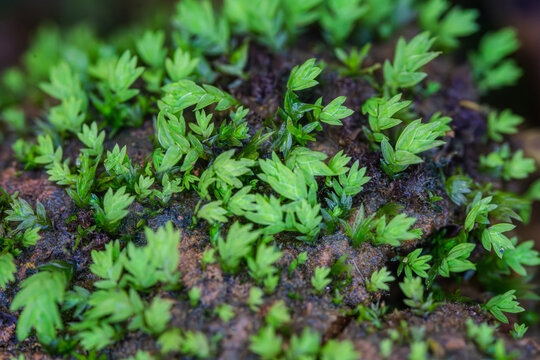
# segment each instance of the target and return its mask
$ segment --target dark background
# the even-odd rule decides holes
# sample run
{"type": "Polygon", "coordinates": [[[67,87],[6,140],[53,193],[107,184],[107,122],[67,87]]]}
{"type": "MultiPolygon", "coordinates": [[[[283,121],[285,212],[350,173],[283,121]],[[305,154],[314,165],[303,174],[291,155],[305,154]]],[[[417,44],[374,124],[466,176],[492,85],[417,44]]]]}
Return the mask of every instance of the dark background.
{"type": "MultiPolygon", "coordinates": [[[[17,64],[21,55],[28,46],[31,36],[39,25],[45,23],[55,23],[65,27],[82,22],[90,24],[102,35],[107,35],[116,28],[140,21],[147,21],[150,14],[166,16],[172,13],[176,0],[29,0],[0,0],[0,72],[7,67],[17,64]]],[[[474,48],[483,32],[511,25],[517,29],[522,46],[517,55],[518,62],[524,68],[525,73],[517,87],[494,92],[486,101],[499,107],[509,107],[526,117],[529,126],[540,125],[540,0],[452,0],[464,8],[478,8],[480,15],[481,32],[464,41],[463,56],[467,47],[474,48]]]]}
{"type": "Polygon", "coordinates": [[[148,20],[150,13],[154,16],[165,15],[174,8],[175,0],[41,0],[0,0],[0,73],[4,68],[17,64],[20,56],[27,48],[34,32],[39,25],[45,23],[53,23],[68,27],[83,22],[91,25],[102,35],[107,35],[115,29],[131,23],[148,20]]]}

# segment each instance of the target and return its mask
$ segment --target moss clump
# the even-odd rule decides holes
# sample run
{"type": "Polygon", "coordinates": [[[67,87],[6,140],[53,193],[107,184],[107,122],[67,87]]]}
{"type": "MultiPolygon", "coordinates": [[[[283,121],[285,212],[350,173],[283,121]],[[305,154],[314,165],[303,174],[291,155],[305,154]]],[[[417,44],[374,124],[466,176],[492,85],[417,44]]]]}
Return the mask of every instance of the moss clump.
{"type": "Polygon", "coordinates": [[[523,337],[526,328],[515,315],[526,311],[519,302],[533,293],[527,272],[540,261],[531,241],[520,241],[512,234],[516,223],[528,221],[537,185],[523,195],[509,191],[511,181],[525,179],[536,170],[534,162],[504,141],[523,120],[508,110],[500,112],[479,104],[485,91],[515,82],[519,71],[508,57],[517,47],[508,45],[495,52],[492,47],[505,39],[516,44],[514,32],[506,30],[487,36],[471,56],[472,72],[467,64],[455,68],[451,50],[459,47],[459,39],[477,30],[475,11],[453,7],[446,0],[430,0],[415,8],[398,1],[258,1],[228,0],[218,9],[208,1],[181,0],[171,21],[155,29],[136,28],[102,41],[86,26],[67,30],[41,29],[22,66],[6,71],[2,87],[2,118],[9,129],[2,144],[0,275],[1,320],[7,325],[0,332],[6,354],[106,357],[288,358],[354,359],[365,356],[426,358],[452,356],[535,357],[534,347],[522,347],[487,323],[514,323],[513,337],[523,337]],[[418,26],[402,14],[419,12],[418,26]]]}

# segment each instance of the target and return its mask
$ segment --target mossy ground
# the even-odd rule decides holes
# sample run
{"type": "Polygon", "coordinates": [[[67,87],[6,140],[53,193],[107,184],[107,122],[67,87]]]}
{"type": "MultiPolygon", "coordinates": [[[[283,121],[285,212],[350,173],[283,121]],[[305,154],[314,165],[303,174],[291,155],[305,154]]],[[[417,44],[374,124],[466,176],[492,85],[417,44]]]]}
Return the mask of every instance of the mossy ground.
{"type": "MultiPolygon", "coordinates": [[[[342,127],[325,127],[311,147],[332,156],[342,149],[366,168],[371,180],[356,199],[354,206],[363,203],[369,214],[390,201],[402,205],[407,214],[415,217],[424,234],[421,239],[410,241],[398,249],[386,245],[375,247],[367,242],[354,249],[345,234],[324,235],[313,245],[292,241],[293,236],[283,234],[276,238],[283,254],[277,265],[284,270],[276,291],[268,297],[258,312],[251,312],[246,304],[253,281],[244,271],[231,276],[223,273],[219,264],[210,264],[202,271],[201,260],[203,252],[211,247],[204,221],[191,229],[193,212],[199,197],[193,192],[184,192],[173,197],[167,207],[149,209],[135,201],[118,231],[125,241],[143,241],[138,223],[142,220],[153,230],[169,221],[183,231],[179,248],[182,291],[168,291],[158,288],[147,294],[148,298],[158,295],[173,302],[171,325],[187,330],[201,331],[210,337],[221,332],[223,336],[218,346],[219,359],[248,359],[255,356],[248,350],[249,338],[261,325],[270,306],[282,299],[293,317],[288,331],[299,334],[306,325],[323,335],[323,339],[351,340],[364,359],[379,359],[379,344],[388,329],[401,329],[401,322],[425,328],[425,336],[432,354],[438,358],[481,359],[485,357],[466,337],[465,319],[471,317],[478,321],[490,321],[479,305],[485,300],[474,284],[465,281],[461,284],[473,303],[445,303],[428,316],[417,316],[402,305],[398,289],[391,289],[390,295],[383,298],[380,292],[371,293],[366,290],[366,280],[372,272],[385,265],[392,267],[392,258],[416,248],[439,231],[456,232],[465,215],[462,209],[456,208],[446,195],[440,174],[461,166],[472,178],[480,176],[475,169],[480,138],[486,130],[486,120],[482,114],[465,104],[478,101],[468,68],[437,60],[426,68],[430,78],[439,81],[442,89],[433,96],[417,95],[414,100],[415,109],[422,118],[428,118],[438,110],[452,117],[453,136],[425,165],[410,168],[401,178],[392,180],[381,169],[379,155],[370,150],[360,128],[367,123],[360,110],[361,105],[376,92],[365,79],[342,77],[331,71],[325,73],[317,90],[304,96],[316,98],[321,95],[330,98],[340,95],[347,96],[346,106],[356,111],[342,127]],[[344,254],[351,269],[350,280],[342,289],[343,305],[337,307],[332,300],[333,294],[314,295],[310,281],[316,266],[330,266],[344,254]],[[391,303],[398,308],[384,317],[380,329],[366,322],[359,322],[346,312],[359,304],[391,303]],[[221,304],[232,305],[236,316],[226,324],[212,311],[221,304]],[[308,252],[308,261],[289,274],[285,269],[303,251],[308,252]],[[200,305],[193,309],[186,293],[192,286],[201,289],[200,305]],[[426,189],[443,198],[435,207],[429,202],[426,189]]],[[[103,232],[93,231],[73,250],[77,226],[88,227],[95,223],[90,211],[78,208],[64,190],[50,182],[45,171],[24,169],[14,158],[9,137],[0,150],[0,186],[10,193],[17,192],[32,205],[37,200],[43,203],[53,224],[52,229],[42,232],[42,238],[36,246],[25,250],[16,260],[17,269],[16,281],[0,292],[0,359],[23,353],[27,359],[50,358],[33,337],[19,344],[15,335],[16,314],[8,308],[22,280],[36,272],[36,266],[55,260],[65,261],[76,266],[77,271],[72,284],[90,289],[96,279],[89,270],[91,250],[102,250],[112,237],[103,232]]],[[[303,46],[284,55],[277,55],[251,44],[246,72],[249,78],[230,90],[233,96],[252,111],[247,115],[251,133],[257,131],[268,117],[276,112],[281,103],[288,74],[293,66],[313,56],[324,58],[328,50],[303,46]]],[[[110,149],[116,143],[127,146],[130,159],[142,165],[153,149],[151,138],[154,133],[151,119],[146,119],[141,128],[122,130],[105,145],[110,149]]],[[[106,357],[119,358],[135,354],[137,350],[157,351],[156,341],[147,335],[132,333],[105,350],[106,357]]],[[[522,359],[540,358],[540,344],[531,337],[516,341],[505,335],[507,350],[519,349],[522,359]]],[[[408,335],[403,333],[403,344],[395,344],[390,359],[404,359],[408,353],[408,335]]],[[[371,62],[381,61],[395,42],[390,40],[387,47],[373,48],[371,62]]],[[[64,146],[66,156],[74,158],[79,146],[74,139],[64,146]]],[[[443,290],[454,292],[455,284],[442,282],[443,290]]],[[[508,333],[509,327],[503,326],[500,333],[508,333]]]]}

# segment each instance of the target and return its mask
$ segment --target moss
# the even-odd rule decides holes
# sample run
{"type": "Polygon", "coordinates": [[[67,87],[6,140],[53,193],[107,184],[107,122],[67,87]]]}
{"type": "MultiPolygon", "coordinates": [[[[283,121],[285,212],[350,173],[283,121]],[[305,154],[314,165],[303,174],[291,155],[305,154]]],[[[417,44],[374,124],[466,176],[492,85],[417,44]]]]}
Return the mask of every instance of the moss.
{"type": "MultiPolygon", "coordinates": [[[[287,41],[279,50],[280,38],[257,28],[257,22],[219,13],[187,0],[184,5],[200,12],[201,19],[184,20],[166,33],[164,49],[148,40],[157,34],[147,33],[136,47],[138,36],[129,33],[127,43],[114,37],[96,42],[139,51],[142,61],[132,54],[119,51],[110,58],[77,42],[57,46],[74,47],[85,53],[92,66],[80,69],[68,57],[63,89],[89,101],[83,117],[87,124],[95,121],[107,134],[102,156],[88,155],[87,160],[96,167],[85,206],[71,198],[81,188],[82,154],[87,151],[70,126],[56,128],[49,118],[42,127],[33,122],[30,115],[67,100],[54,90],[55,80],[43,87],[48,95],[28,91],[26,98],[6,87],[0,88],[14,104],[0,104],[0,110],[16,105],[23,109],[30,125],[26,131],[7,132],[0,153],[0,187],[27,200],[32,205],[42,202],[52,226],[39,229],[40,239],[35,246],[0,246],[0,251],[15,254],[16,278],[0,291],[0,355],[59,356],[99,353],[108,358],[124,358],[144,350],[157,357],[197,356],[197,349],[213,358],[257,358],[250,348],[252,334],[269,334],[283,340],[283,349],[270,349],[284,356],[306,327],[319,334],[322,342],[312,344],[315,353],[325,358],[333,351],[379,359],[386,351],[380,349],[392,343],[391,359],[405,358],[411,351],[428,352],[435,357],[481,358],[488,350],[479,348],[466,334],[466,320],[495,322],[480,304],[512,288],[522,300],[531,290],[526,278],[513,276],[508,264],[483,247],[480,239],[488,221],[508,223],[528,214],[529,198],[508,192],[516,186],[478,168],[479,155],[500,145],[487,137],[487,115],[468,64],[457,66],[450,52],[426,64],[403,69],[414,81],[398,80],[376,65],[392,60],[395,40],[376,40],[358,72],[347,70],[329,50],[339,37],[327,16],[319,29],[314,15],[311,31],[297,37],[303,27],[291,22],[296,1],[278,6],[286,25],[274,24],[287,41]],[[133,314],[119,322],[103,315],[91,319],[88,310],[96,293],[100,279],[89,266],[111,241],[118,239],[125,254],[133,242],[139,249],[149,245],[143,229],[157,230],[169,223],[181,231],[176,254],[166,254],[179,264],[174,274],[148,287],[136,285],[122,259],[115,262],[124,270],[115,290],[132,294],[133,314]],[[51,342],[32,336],[17,340],[14,326],[22,311],[9,308],[24,281],[39,271],[63,271],[74,268],[72,279],[66,287],[64,306],[75,298],[77,288],[87,295],[74,306],[61,309],[63,326],[51,342]],[[383,166],[380,135],[394,147],[399,134],[417,117],[427,123],[437,111],[453,120],[430,150],[411,154],[424,161],[388,174],[383,166]],[[396,114],[401,124],[375,134],[361,108],[368,99],[399,91],[412,104],[396,114]],[[417,248],[432,256],[427,280],[417,280],[425,293],[411,310],[400,287],[407,275],[398,273],[399,260],[417,248]],[[108,190],[125,187],[130,195],[137,196],[116,229],[96,223],[98,205],[108,190]],[[188,80],[172,81],[162,55],[150,62],[146,47],[156,47],[170,57],[183,35],[186,54],[199,59],[188,80]],[[422,235],[393,246],[387,243],[376,246],[375,236],[400,213],[415,219],[412,231],[422,235]],[[115,325],[107,347],[87,346],[75,326],[93,322],[102,326],[115,325]],[[255,261],[256,248],[268,243],[280,254],[268,276],[250,274],[247,258],[255,261]],[[273,151],[278,162],[290,167],[291,180],[280,180],[287,187],[305,181],[305,194],[285,192],[269,180],[273,151]],[[357,247],[346,234],[344,223],[352,222],[361,204],[374,221],[357,247]],[[477,269],[463,273],[455,263],[449,264],[448,255],[455,245],[466,242],[476,245],[470,257],[477,269]],[[447,192],[445,180],[456,173],[471,178],[465,204],[455,204],[447,192]],[[488,197],[498,206],[476,220],[470,232],[463,227],[475,194],[488,197]],[[397,280],[388,282],[389,290],[367,289],[368,278],[385,266],[397,280]],[[355,161],[367,172],[347,194],[340,178],[355,161]],[[307,169],[291,160],[294,147],[314,150],[324,162],[313,161],[307,169]],[[220,243],[248,254],[224,272],[220,243]],[[269,224],[246,215],[260,205],[255,196],[275,198],[274,204],[259,212],[274,219],[269,224]],[[317,267],[330,268],[331,283],[315,292],[311,280],[317,267]],[[290,321],[269,324],[268,313],[277,304],[290,314],[290,321]],[[214,33],[199,29],[196,21],[232,29],[232,35],[214,33]],[[69,173],[54,182],[49,178],[52,168],[67,160],[69,173]],[[250,306],[250,292],[255,285],[265,290],[261,306],[250,306]],[[144,197],[135,188],[141,175],[155,180],[144,197]],[[320,115],[331,100],[343,96],[347,99],[333,114],[320,115]],[[250,236],[227,237],[232,223],[252,224],[241,229],[250,236]],[[164,178],[175,184],[169,201],[157,200],[166,185],[164,178]],[[34,138],[46,134],[54,145],[50,155],[34,138]],[[126,147],[127,159],[106,154],[116,146],[126,147]],[[342,167],[330,164],[340,151],[350,157],[342,167]],[[207,126],[194,111],[197,106],[213,116],[207,126]],[[166,311],[157,310],[138,319],[159,298],[166,311]],[[214,249],[217,261],[201,265],[204,253],[214,249]],[[317,221],[315,232],[301,218],[309,209],[314,215],[306,221],[317,221]],[[18,152],[14,144],[24,138],[28,151],[18,152]],[[307,253],[307,260],[289,269],[300,253],[307,253]],[[171,351],[160,355],[160,345],[168,339],[171,351]],[[197,304],[188,295],[195,288],[201,292],[197,304]],[[215,309],[232,310],[233,316],[218,316],[215,309]],[[244,195],[236,206],[231,205],[231,195],[244,195]],[[249,110],[245,118],[237,117],[239,106],[249,110]],[[214,213],[199,211],[211,201],[214,213]],[[164,329],[152,322],[164,315],[164,329]],[[160,172],[163,159],[173,164],[160,172]],[[294,73],[304,63],[307,74],[294,73]],[[499,279],[498,287],[488,285],[493,277],[499,279]],[[246,36],[252,39],[247,46],[239,45],[246,36]],[[256,146],[250,140],[266,134],[256,146]],[[438,306],[429,307],[428,295],[438,306]],[[430,87],[423,77],[439,85],[430,87]],[[104,159],[117,167],[104,167],[104,159]],[[299,77],[292,87],[289,77],[299,77]],[[142,306],[134,304],[135,293],[142,306]],[[438,275],[451,273],[450,279],[438,275]]],[[[521,359],[539,356],[535,347],[505,336],[506,351],[519,350],[521,359]]],[[[390,13],[379,13],[410,39],[419,29],[413,23],[405,27],[394,18],[395,7],[390,13]]],[[[415,50],[428,62],[438,54],[429,50],[434,43],[423,33],[415,50]]],[[[15,222],[7,220],[3,211],[0,237],[22,236],[15,222]]],[[[358,29],[375,35],[385,32],[360,16],[351,23],[358,29]]],[[[521,263],[536,266],[540,261],[535,252],[521,263]]],[[[360,45],[361,41],[352,35],[343,46],[360,45]]],[[[375,13],[372,0],[359,12],[375,13]]],[[[63,30],[53,36],[67,38],[77,35],[63,30]]],[[[267,14],[248,14],[262,22],[267,14]]],[[[84,337],[98,339],[97,333],[89,331],[84,337]]],[[[37,69],[23,68],[24,73],[37,73],[37,69]]],[[[502,324],[498,336],[510,330],[502,324]]],[[[241,12],[252,6],[242,1],[241,12]]]]}

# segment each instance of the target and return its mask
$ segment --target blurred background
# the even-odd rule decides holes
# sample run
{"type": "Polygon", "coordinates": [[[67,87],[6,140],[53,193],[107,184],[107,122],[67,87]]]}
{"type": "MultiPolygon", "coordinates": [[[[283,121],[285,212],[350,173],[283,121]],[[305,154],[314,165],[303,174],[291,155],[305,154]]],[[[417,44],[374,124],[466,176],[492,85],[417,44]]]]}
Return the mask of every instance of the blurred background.
{"type": "MultiPolygon", "coordinates": [[[[67,27],[83,22],[95,29],[101,35],[106,35],[121,27],[138,22],[159,21],[172,13],[176,0],[95,0],[91,1],[77,0],[0,0],[0,70],[17,64],[21,55],[28,46],[37,27],[45,23],[52,23],[67,27]]],[[[451,2],[466,8],[477,8],[480,13],[481,32],[469,38],[466,43],[475,44],[484,32],[506,26],[511,26],[517,29],[522,46],[517,55],[519,63],[525,70],[525,74],[516,88],[510,88],[492,93],[496,103],[508,104],[528,119],[531,125],[540,122],[540,100],[540,0],[455,0],[451,2]]]]}
{"type": "MultiPolygon", "coordinates": [[[[94,0],[90,1],[78,0],[0,0],[0,71],[18,63],[21,55],[29,45],[33,34],[40,25],[49,23],[67,27],[82,23],[88,24],[101,35],[108,35],[116,29],[131,24],[145,22],[164,22],[174,10],[175,0],[94,0]]],[[[540,60],[540,0],[455,0],[451,2],[466,8],[478,8],[480,15],[479,21],[482,31],[466,39],[464,45],[474,47],[484,32],[506,26],[511,26],[517,29],[522,46],[517,55],[517,60],[525,72],[518,86],[492,92],[489,99],[500,108],[509,107],[526,118],[529,126],[540,125],[540,60]]],[[[540,139],[537,149],[540,153],[540,139]]],[[[535,157],[540,161],[540,154],[535,157]]]]}
{"type": "Polygon", "coordinates": [[[41,25],[48,23],[68,27],[82,23],[86,23],[103,35],[109,34],[118,28],[141,21],[149,21],[153,18],[167,15],[173,8],[176,1],[172,0],[155,0],[151,1],[139,0],[94,0],[90,1],[78,0],[29,0],[25,1],[9,0],[0,0],[0,71],[5,68],[17,64],[21,55],[27,48],[36,29],[41,25]]]}

